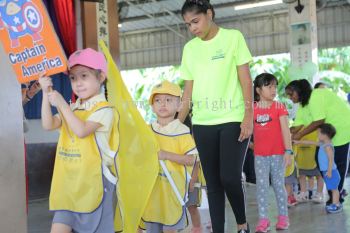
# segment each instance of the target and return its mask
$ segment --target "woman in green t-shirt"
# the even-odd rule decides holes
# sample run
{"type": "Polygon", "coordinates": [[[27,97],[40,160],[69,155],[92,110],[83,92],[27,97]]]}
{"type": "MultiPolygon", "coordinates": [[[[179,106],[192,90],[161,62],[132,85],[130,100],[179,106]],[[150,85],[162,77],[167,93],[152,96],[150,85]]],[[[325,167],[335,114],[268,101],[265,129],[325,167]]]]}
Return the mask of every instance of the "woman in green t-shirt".
{"type": "Polygon", "coordinates": [[[192,119],[194,136],[199,153],[207,185],[210,216],[211,216],[213,232],[224,232],[225,214],[225,193],[230,203],[236,218],[238,233],[244,233],[249,232],[249,227],[246,221],[245,198],[242,182],[242,169],[249,140],[253,130],[252,83],[248,65],[252,58],[243,36],[238,30],[220,28],[213,21],[215,14],[213,7],[208,0],[186,0],[182,8],[182,16],[189,30],[195,37],[184,46],[181,68],[181,78],[185,80],[185,85],[183,97],[183,108],[179,115],[179,119],[183,121],[192,104],[192,119]]]}
{"type": "MultiPolygon", "coordinates": [[[[286,86],[285,91],[288,97],[295,103],[300,103],[299,107],[308,108],[312,122],[304,127],[304,128],[293,135],[293,140],[299,140],[304,136],[318,129],[318,127],[324,123],[328,123],[334,126],[336,130],[336,134],[332,140],[334,147],[334,160],[340,173],[341,179],[340,183],[338,187],[339,191],[343,196],[341,196],[341,202],[345,201],[343,198],[346,191],[343,191],[343,185],[348,168],[350,135],[350,106],[343,100],[328,88],[314,89],[313,91],[310,84],[305,78],[300,80],[294,80],[286,86]]],[[[331,198],[327,203],[331,204],[331,198]]]]}

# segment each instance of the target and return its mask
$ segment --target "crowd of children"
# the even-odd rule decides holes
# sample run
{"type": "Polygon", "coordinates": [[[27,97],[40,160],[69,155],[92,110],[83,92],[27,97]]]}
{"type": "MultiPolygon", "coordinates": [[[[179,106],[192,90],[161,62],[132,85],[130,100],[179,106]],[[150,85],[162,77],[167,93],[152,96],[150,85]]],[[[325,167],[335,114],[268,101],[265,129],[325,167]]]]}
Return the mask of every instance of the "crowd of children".
{"type": "MultiPolygon", "coordinates": [[[[114,202],[116,179],[114,171],[114,158],[109,147],[109,140],[112,129],[118,122],[116,113],[109,105],[103,93],[103,86],[107,78],[107,64],[102,53],[89,49],[76,51],[69,59],[69,75],[73,91],[78,97],[77,102],[70,107],[57,91],[52,90],[52,83],[50,77],[40,77],[39,82],[43,92],[42,113],[42,125],[47,130],[62,128],[58,145],[50,198],[50,209],[54,211],[51,233],[78,232],[114,232],[114,202]],[[57,107],[59,114],[52,115],[51,106],[57,107]]],[[[299,108],[293,126],[289,130],[288,112],[282,103],[275,101],[278,82],[276,77],[268,73],[264,73],[257,76],[254,81],[254,143],[250,143],[254,153],[259,220],[256,227],[256,232],[267,232],[270,228],[268,208],[270,178],[276,198],[278,210],[276,229],[283,230],[289,227],[288,207],[310,199],[319,203],[323,202],[323,181],[331,194],[331,202],[326,205],[326,212],[337,213],[342,210],[341,197],[338,188],[341,179],[334,156],[335,151],[332,140],[337,133],[335,127],[328,123],[323,123],[318,126],[318,131],[306,135],[299,140],[292,140],[292,136],[311,122],[307,108],[299,108]],[[308,178],[310,191],[312,191],[314,178],[317,178],[317,192],[308,194],[306,187],[306,177],[308,178]],[[297,173],[299,174],[300,189],[295,201],[294,196],[297,173]]],[[[158,177],[143,216],[140,229],[145,227],[146,232],[177,232],[188,225],[187,210],[191,214],[192,232],[196,233],[203,232],[199,211],[202,183],[200,160],[190,129],[175,117],[181,108],[181,90],[179,86],[166,80],[153,88],[149,101],[157,118],[150,126],[160,146],[158,156],[160,165],[158,177]]]]}

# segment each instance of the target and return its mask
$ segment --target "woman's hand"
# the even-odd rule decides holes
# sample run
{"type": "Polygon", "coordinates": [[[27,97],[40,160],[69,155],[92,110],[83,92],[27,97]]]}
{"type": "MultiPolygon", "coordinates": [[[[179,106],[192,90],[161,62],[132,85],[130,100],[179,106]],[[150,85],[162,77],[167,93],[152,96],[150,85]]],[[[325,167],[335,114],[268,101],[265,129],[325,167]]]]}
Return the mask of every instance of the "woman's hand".
{"type": "Polygon", "coordinates": [[[300,133],[297,133],[292,135],[292,139],[293,141],[297,141],[301,139],[302,137],[300,133]]]}
{"type": "Polygon", "coordinates": [[[241,124],[240,125],[241,130],[240,135],[238,139],[238,141],[242,142],[243,141],[251,136],[253,132],[253,118],[252,116],[248,116],[246,115],[243,120],[241,124]]]}

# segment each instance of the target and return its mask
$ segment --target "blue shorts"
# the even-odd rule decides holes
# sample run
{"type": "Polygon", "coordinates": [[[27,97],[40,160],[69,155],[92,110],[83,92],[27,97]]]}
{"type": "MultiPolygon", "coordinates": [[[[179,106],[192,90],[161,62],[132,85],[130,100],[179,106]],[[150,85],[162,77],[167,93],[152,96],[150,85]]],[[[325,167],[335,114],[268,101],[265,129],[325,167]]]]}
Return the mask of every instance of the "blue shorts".
{"type": "Polygon", "coordinates": [[[326,176],[327,172],[328,171],[322,171],[324,181],[326,185],[327,190],[337,190],[340,182],[340,175],[337,169],[333,169],[335,170],[332,170],[332,174],[331,178],[330,178],[326,176]]]}

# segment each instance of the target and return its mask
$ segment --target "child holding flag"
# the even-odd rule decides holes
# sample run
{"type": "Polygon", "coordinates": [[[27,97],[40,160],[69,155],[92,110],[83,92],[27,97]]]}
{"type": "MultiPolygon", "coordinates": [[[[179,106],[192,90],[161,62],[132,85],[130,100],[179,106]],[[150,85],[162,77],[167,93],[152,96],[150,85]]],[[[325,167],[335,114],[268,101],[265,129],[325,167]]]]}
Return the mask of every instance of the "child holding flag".
{"type": "Polygon", "coordinates": [[[71,55],[68,62],[69,74],[73,92],[80,98],[71,106],[65,101],[60,93],[51,90],[52,84],[50,77],[41,77],[39,81],[43,91],[42,114],[42,125],[47,130],[60,129],[60,137],[58,142],[50,195],[50,210],[54,211],[54,215],[51,233],[68,233],[72,232],[87,233],[114,233],[114,227],[113,222],[115,206],[113,206],[113,197],[115,193],[116,177],[111,173],[114,169],[114,160],[119,143],[118,124],[118,117],[107,101],[102,91],[102,87],[107,78],[107,63],[103,54],[89,48],[77,51],[71,55]],[[56,107],[60,114],[53,116],[51,110],[51,106],[56,107]]]}
{"type": "Polygon", "coordinates": [[[167,81],[165,81],[153,88],[149,101],[153,110],[157,116],[157,121],[150,125],[155,134],[160,146],[160,150],[158,154],[161,166],[156,183],[154,187],[142,220],[146,223],[147,232],[157,233],[164,232],[168,233],[177,231],[185,228],[186,222],[186,202],[194,198],[188,196],[188,192],[193,166],[197,163],[198,153],[193,139],[188,127],[181,123],[178,119],[174,119],[175,114],[180,110],[181,103],[180,98],[181,94],[181,90],[179,86],[167,81]]]}

